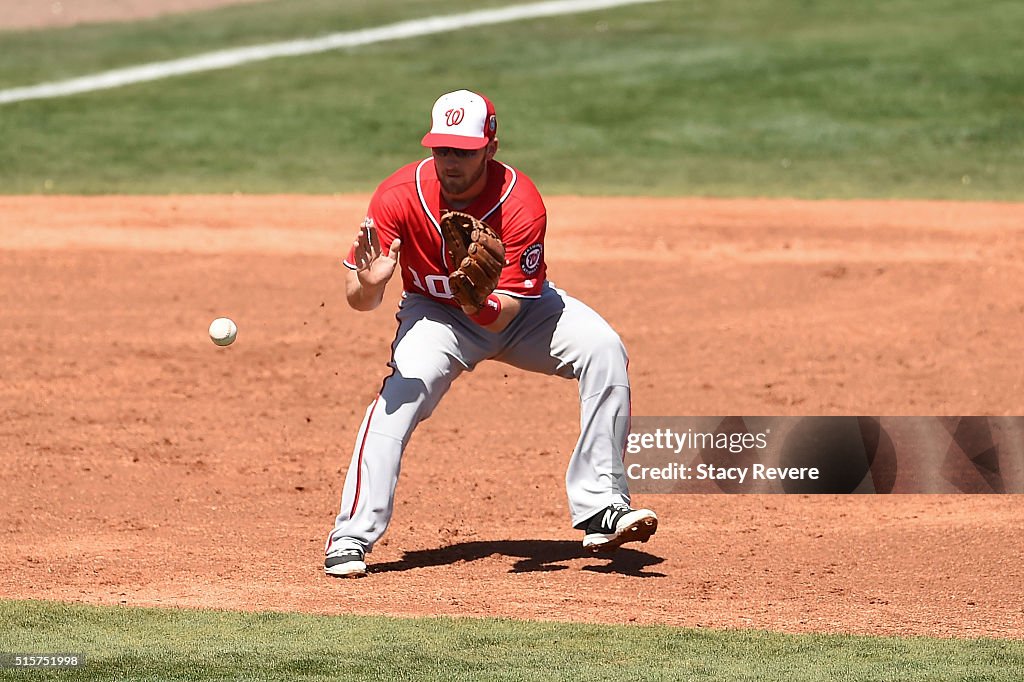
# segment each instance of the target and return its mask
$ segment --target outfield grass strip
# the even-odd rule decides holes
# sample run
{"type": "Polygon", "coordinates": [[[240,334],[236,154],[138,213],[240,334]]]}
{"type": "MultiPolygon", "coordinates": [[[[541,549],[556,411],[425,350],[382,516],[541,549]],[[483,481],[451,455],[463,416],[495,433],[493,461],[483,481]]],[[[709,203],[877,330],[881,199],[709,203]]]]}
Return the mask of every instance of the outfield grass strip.
{"type": "Polygon", "coordinates": [[[0,104],[68,96],[207,71],[226,69],[254,62],[283,57],[291,57],[448,32],[466,28],[593,11],[627,5],[657,2],[662,0],[554,0],[487,10],[410,20],[369,29],[334,33],[325,36],[221,50],[184,58],[138,65],[56,82],[0,90],[0,104]]]}
{"type": "Polygon", "coordinates": [[[1010,640],[873,637],[841,635],[791,635],[762,631],[690,629],[659,626],[621,626],[448,617],[410,619],[353,615],[321,616],[291,613],[101,607],[51,602],[0,600],[0,653],[36,654],[63,650],[84,653],[86,662],[82,669],[58,671],[0,670],[0,680],[70,679],[88,681],[124,680],[213,681],[242,679],[255,681],[334,682],[341,680],[451,680],[481,682],[644,680],[683,680],[727,682],[884,682],[907,679],[916,682],[1019,682],[1024,665],[1024,642],[1010,640]]]}

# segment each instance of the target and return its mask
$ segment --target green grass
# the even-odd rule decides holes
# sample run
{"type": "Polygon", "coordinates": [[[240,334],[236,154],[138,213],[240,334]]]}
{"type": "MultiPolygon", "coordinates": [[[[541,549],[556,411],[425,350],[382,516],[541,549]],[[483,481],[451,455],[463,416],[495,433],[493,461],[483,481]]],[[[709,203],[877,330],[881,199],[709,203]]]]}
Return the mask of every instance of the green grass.
{"type": "MultiPolygon", "coordinates": [[[[0,193],[333,192],[370,190],[394,168],[423,154],[418,144],[436,95],[463,86],[486,92],[498,105],[503,159],[530,173],[545,193],[835,197],[911,197],[1024,200],[1024,59],[1024,3],[1012,1],[893,0],[884,4],[823,0],[696,0],[664,2],[544,20],[534,20],[258,64],[69,98],[0,106],[0,193]]],[[[479,7],[479,3],[288,0],[126,25],[105,25],[0,35],[0,86],[16,86],[224,47],[300,37],[479,7]]]]}
{"type": "Polygon", "coordinates": [[[289,0],[230,6],[205,12],[195,12],[127,23],[95,24],[49,30],[29,30],[0,32],[4,58],[0,63],[0,88],[20,86],[38,81],[68,78],[142,62],[171,59],[208,51],[373,27],[419,17],[462,12],[505,5],[507,0],[453,0],[443,3],[438,0],[389,0],[385,4],[374,0],[289,0]]]}
{"type": "Polygon", "coordinates": [[[818,635],[792,636],[756,631],[709,631],[656,627],[618,627],[488,619],[336,617],[289,614],[96,607],[32,601],[0,601],[0,653],[75,652],[87,655],[85,669],[49,672],[1,670],[0,680],[53,679],[82,680],[140,679],[155,680],[420,680],[693,680],[781,682],[840,680],[913,680],[918,681],[1019,680],[1024,671],[1024,642],[989,640],[908,639],[818,635]]]}

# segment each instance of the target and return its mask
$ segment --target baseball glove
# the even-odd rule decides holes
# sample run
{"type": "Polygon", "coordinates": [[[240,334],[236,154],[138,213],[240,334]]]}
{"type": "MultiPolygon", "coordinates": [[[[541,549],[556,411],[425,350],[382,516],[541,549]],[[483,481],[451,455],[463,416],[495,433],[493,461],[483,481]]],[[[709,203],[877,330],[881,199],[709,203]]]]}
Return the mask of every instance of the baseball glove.
{"type": "Polygon", "coordinates": [[[466,213],[451,211],[442,216],[440,224],[451,266],[457,268],[449,274],[450,287],[454,298],[460,305],[482,308],[487,298],[497,286],[501,272],[505,264],[505,248],[496,232],[484,222],[466,213]]]}

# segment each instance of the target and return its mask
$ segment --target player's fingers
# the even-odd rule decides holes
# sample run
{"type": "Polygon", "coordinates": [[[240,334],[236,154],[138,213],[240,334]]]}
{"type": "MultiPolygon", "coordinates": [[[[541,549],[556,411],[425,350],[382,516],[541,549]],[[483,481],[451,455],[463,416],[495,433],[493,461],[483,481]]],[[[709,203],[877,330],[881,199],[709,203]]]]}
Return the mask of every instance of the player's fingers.
{"type": "Polygon", "coordinates": [[[354,262],[358,270],[364,269],[365,265],[365,258],[360,247],[359,239],[353,241],[352,245],[354,257],[354,262]]]}
{"type": "Polygon", "coordinates": [[[383,251],[375,230],[370,230],[367,234],[368,251],[373,259],[375,259],[382,255],[383,251]]]}
{"type": "Polygon", "coordinates": [[[359,239],[361,244],[362,244],[368,259],[372,261],[374,259],[379,255],[379,248],[375,248],[372,232],[364,226],[360,230],[359,239]]]}
{"type": "Polygon", "coordinates": [[[400,251],[401,245],[401,240],[396,238],[397,239],[393,240],[389,248],[388,257],[396,261],[400,251]]]}
{"type": "Polygon", "coordinates": [[[378,253],[384,253],[384,251],[381,247],[381,236],[379,232],[376,227],[370,227],[370,235],[373,239],[374,246],[374,250],[378,253]]]}
{"type": "Polygon", "coordinates": [[[370,260],[365,241],[364,236],[361,232],[353,243],[357,265],[361,269],[365,269],[368,265],[370,260]]]}

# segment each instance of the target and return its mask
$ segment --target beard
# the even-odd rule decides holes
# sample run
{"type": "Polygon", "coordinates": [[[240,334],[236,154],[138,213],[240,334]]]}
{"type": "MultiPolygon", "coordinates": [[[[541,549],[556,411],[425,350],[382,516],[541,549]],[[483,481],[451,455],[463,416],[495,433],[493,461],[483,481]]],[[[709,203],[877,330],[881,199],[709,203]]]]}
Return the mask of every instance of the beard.
{"type": "Polygon", "coordinates": [[[468,173],[453,177],[445,174],[440,168],[436,168],[438,178],[445,193],[454,196],[462,195],[465,192],[485,174],[487,166],[487,157],[483,156],[478,166],[468,173]]]}

